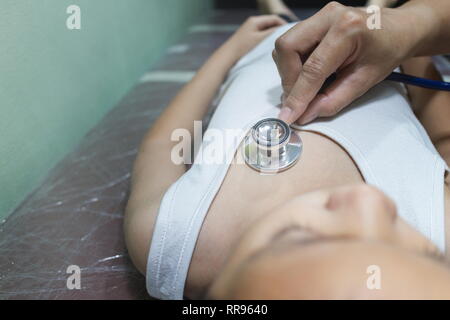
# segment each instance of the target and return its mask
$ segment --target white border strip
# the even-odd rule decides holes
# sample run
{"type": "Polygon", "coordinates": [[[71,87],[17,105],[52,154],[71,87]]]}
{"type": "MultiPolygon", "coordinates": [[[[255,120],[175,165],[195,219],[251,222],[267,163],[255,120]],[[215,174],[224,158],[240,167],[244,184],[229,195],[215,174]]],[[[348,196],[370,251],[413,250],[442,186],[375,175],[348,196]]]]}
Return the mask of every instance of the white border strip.
{"type": "Polygon", "coordinates": [[[241,25],[229,24],[206,24],[204,25],[195,25],[190,27],[189,30],[190,33],[209,32],[233,32],[237,30],[240,26],[241,25]]]}
{"type": "Polygon", "coordinates": [[[144,74],[139,81],[140,83],[155,82],[182,82],[182,83],[190,81],[196,73],[195,71],[153,71],[144,74]]]}

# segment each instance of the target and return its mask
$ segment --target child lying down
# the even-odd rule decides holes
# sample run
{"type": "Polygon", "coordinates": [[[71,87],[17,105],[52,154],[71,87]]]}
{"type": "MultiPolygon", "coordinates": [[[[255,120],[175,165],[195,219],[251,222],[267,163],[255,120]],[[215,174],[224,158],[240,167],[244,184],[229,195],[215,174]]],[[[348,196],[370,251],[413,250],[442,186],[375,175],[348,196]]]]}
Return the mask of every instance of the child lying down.
{"type": "MultiPolygon", "coordinates": [[[[232,37],[219,48],[172,101],[144,138],[135,164],[125,222],[126,241],[131,258],[138,269],[146,276],[149,295],[163,299],[202,298],[243,299],[450,298],[450,271],[445,262],[447,245],[450,239],[446,232],[446,222],[450,213],[450,191],[445,178],[450,160],[448,130],[450,124],[449,93],[404,87],[396,83],[382,82],[335,117],[317,120],[307,125],[291,125],[304,143],[300,160],[290,169],[274,175],[262,175],[242,162],[242,136],[227,139],[209,138],[200,148],[192,166],[173,161],[173,149],[181,144],[171,139],[173,131],[184,129],[194,137],[194,121],[201,121],[220,87],[219,102],[208,128],[217,132],[247,130],[259,120],[277,115],[282,91],[279,75],[271,56],[275,40],[293,25],[277,15],[250,17],[232,37]],[[207,145],[216,145],[223,149],[223,161],[208,163],[199,157],[207,145]],[[372,291],[367,281],[371,267],[382,272],[381,288],[372,291]]],[[[439,77],[429,58],[417,58],[401,66],[407,73],[430,78],[439,77]]],[[[263,1],[275,13],[296,18],[280,1],[263,1]]],[[[190,139],[184,142],[184,150],[191,150],[190,139]]]]}

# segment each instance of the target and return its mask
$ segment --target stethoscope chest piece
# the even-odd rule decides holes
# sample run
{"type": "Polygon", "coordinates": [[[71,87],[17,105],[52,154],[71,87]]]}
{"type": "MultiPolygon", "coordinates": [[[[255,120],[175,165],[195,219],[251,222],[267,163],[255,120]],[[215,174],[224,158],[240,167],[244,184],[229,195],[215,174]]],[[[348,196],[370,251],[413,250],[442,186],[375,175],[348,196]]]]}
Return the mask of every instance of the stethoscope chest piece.
{"type": "Polygon", "coordinates": [[[247,165],[256,170],[262,173],[271,174],[277,173],[286,170],[294,165],[298,160],[302,152],[302,142],[300,136],[294,131],[292,131],[288,124],[281,120],[274,118],[267,118],[259,121],[252,127],[244,139],[243,152],[244,159],[247,165]]]}

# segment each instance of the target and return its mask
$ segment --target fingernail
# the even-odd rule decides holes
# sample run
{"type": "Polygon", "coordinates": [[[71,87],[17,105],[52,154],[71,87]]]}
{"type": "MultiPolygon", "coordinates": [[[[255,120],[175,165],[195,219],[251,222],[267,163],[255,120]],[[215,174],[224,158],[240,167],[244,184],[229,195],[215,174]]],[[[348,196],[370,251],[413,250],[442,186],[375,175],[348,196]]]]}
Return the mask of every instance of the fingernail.
{"type": "Polygon", "coordinates": [[[283,106],[281,109],[281,110],[278,117],[279,117],[279,119],[289,123],[292,112],[292,108],[291,110],[289,107],[283,106]]]}

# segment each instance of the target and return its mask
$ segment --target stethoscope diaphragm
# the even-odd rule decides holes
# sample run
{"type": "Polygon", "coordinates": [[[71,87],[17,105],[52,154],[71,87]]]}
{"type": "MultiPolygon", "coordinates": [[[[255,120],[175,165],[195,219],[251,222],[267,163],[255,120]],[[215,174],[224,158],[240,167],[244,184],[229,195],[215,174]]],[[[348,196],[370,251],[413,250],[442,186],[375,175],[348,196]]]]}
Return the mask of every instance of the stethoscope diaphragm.
{"type": "Polygon", "coordinates": [[[262,173],[273,174],[286,170],[294,165],[298,160],[302,152],[302,141],[299,135],[289,127],[288,123],[276,118],[267,118],[259,121],[253,126],[244,138],[243,151],[243,156],[247,165],[256,170],[262,173]]]}

